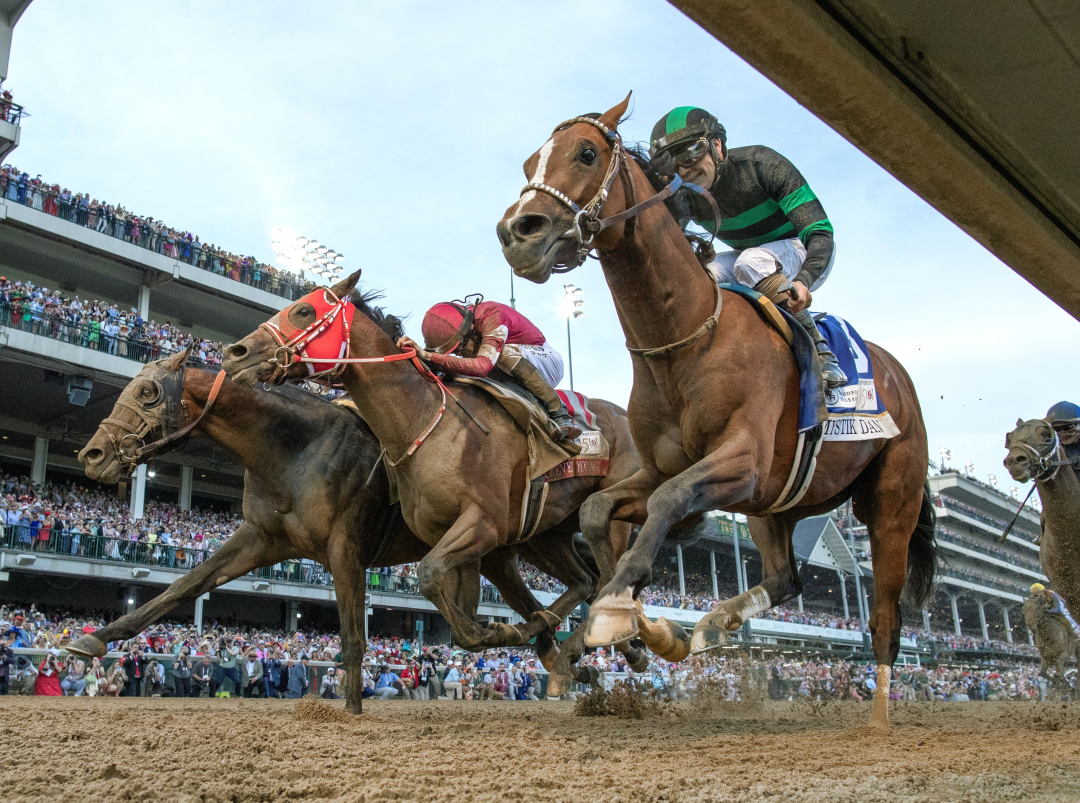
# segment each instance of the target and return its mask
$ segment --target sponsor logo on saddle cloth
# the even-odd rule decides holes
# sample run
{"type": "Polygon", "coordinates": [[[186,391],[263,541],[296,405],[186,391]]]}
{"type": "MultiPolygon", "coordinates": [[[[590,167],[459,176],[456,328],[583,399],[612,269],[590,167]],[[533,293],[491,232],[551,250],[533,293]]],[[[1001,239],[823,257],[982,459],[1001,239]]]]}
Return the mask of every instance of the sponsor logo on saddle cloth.
{"type": "Polygon", "coordinates": [[[866,346],[861,337],[847,321],[835,315],[827,315],[820,318],[815,317],[819,329],[836,355],[841,368],[849,378],[849,384],[839,389],[826,389],[825,398],[829,416],[824,423],[823,439],[827,441],[847,441],[889,438],[899,435],[899,430],[879,398],[866,346]]]}
{"type": "Polygon", "coordinates": [[[582,448],[578,455],[554,467],[547,472],[547,481],[552,481],[585,476],[606,476],[609,462],[609,444],[597,427],[594,414],[589,408],[588,397],[574,391],[556,390],[582,434],[575,442],[582,448]]]}

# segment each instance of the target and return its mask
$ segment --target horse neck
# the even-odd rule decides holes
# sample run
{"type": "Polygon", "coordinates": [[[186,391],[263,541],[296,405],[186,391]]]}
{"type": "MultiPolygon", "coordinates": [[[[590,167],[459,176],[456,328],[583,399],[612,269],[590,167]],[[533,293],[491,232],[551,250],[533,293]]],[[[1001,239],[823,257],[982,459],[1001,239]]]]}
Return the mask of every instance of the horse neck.
{"type": "MultiPolygon", "coordinates": [[[[349,364],[345,368],[342,381],[361,415],[392,460],[399,460],[434,416],[441,403],[441,394],[436,386],[423,378],[413,365],[406,361],[349,364]]],[[[382,357],[401,353],[392,339],[359,312],[352,325],[350,349],[353,356],[382,357]]]]}
{"type": "MultiPolygon", "coordinates": [[[[281,449],[269,446],[283,443],[280,438],[267,438],[264,432],[275,425],[278,417],[278,407],[268,393],[241,386],[229,381],[224,381],[213,404],[199,423],[195,430],[227,449],[237,456],[245,468],[259,474],[276,471],[288,462],[288,455],[283,454],[281,449]]],[[[189,405],[191,420],[198,418],[205,409],[216,375],[212,372],[187,369],[184,385],[184,396],[189,405]]]]}
{"type": "MultiPolygon", "coordinates": [[[[646,210],[624,226],[622,239],[613,249],[600,251],[600,261],[629,346],[640,348],[658,347],[676,342],[690,335],[714,313],[716,302],[712,279],[699,263],[683,232],[666,208],[661,204],[646,210]]],[[[634,195],[630,205],[647,199],[640,196],[643,191],[651,191],[651,184],[635,162],[628,158],[625,164],[633,177],[634,195]]]]}
{"type": "MultiPolygon", "coordinates": [[[[1068,465],[1061,465],[1051,479],[1035,481],[1044,511],[1051,515],[1059,516],[1063,513],[1074,520],[1080,517],[1080,482],[1074,469],[1068,465]]],[[[1059,541],[1072,539],[1074,527],[1063,528],[1059,527],[1054,530],[1054,538],[1059,541]]],[[[1065,459],[1064,450],[1059,448],[1055,456],[1057,460],[1065,459]]]]}

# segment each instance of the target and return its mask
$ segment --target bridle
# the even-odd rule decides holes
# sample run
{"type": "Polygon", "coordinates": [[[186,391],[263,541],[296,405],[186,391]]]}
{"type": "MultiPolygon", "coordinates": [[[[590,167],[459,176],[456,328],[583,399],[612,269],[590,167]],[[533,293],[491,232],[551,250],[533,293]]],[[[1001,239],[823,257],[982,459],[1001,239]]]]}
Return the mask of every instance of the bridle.
{"type": "Polygon", "coordinates": [[[110,441],[116,458],[125,474],[130,475],[138,466],[179,443],[183,446],[192,431],[203,419],[214,404],[227,375],[223,370],[218,372],[206,403],[197,418],[191,421],[187,402],[182,397],[187,367],[182,365],[178,371],[167,371],[164,380],[153,379],[159,392],[153,401],[136,406],[120,398],[115,405],[130,411],[140,423],[136,426],[110,415],[97,426],[110,441]],[[106,426],[107,423],[128,433],[118,438],[106,426]],[[149,411],[156,409],[164,404],[165,415],[150,415],[149,411]],[[162,437],[148,444],[144,441],[159,431],[162,437]]]}
{"type": "Polygon", "coordinates": [[[620,134],[593,117],[579,116],[564,121],[554,129],[553,134],[577,123],[588,124],[599,130],[611,146],[612,156],[599,188],[593,197],[582,207],[558,189],[541,182],[529,182],[521,191],[520,196],[529,191],[538,191],[550,195],[574,212],[573,226],[559,238],[572,239],[578,243],[574,262],[552,268],[554,273],[565,273],[583,264],[593,249],[595,237],[605,229],[629,220],[670,197],[678,190],[684,187],[702,195],[711,205],[718,227],[720,218],[718,206],[706,189],[684,181],[678,174],[663,189],[646,200],[610,217],[601,218],[600,214],[616,178],[621,174],[628,186],[628,197],[631,201],[635,197],[633,176],[625,163],[625,148],[620,134]]]}
{"type": "MultiPolygon", "coordinates": [[[[611,146],[612,156],[598,191],[582,208],[562,191],[541,182],[530,182],[522,190],[518,197],[531,190],[543,192],[553,197],[569,208],[574,214],[573,226],[558,239],[575,239],[578,244],[574,262],[552,268],[552,272],[565,273],[583,264],[593,250],[595,237],[605,229],[632,219],[649,208],[663,202],[682,187],[699,194],[709,203],[715,219],[715,228],[713,235],[720,230],[721,217],[717,203],[707,189],[683,180],[678,174],[663,189],[644,201],[606,218],[599,217],[616,177],[621,174],[628,185],[628,198],[633,201],[635,194],[633,175],[625,163],[625,149],[620,134],[593,117],[579,116],[565,121],[554,128],[554,134],[576,123],[585,123],[599,130],[611,146]]],[[[674,343],[654,348],[627,348],[631,353],[644,357],[666,356],[693,343],[717,324],[722,304],[722,295],[716,286],[717,303],[713,314],[696,330],[688,336],[674,343]]]]}
{"type": "Polygon", "coordinates": [[[1025,441],[1021,442],[1010,448],[1019,448],[1031,454],[1034,468],[1031,472],[1030,479],[1035,481],[1042,482],[1054,479],[1061,467],[1067,465],[1072,465],[1072,461],[1068,460],[1053,459],[1061,449],[1060,437],[1055,429],[1054,436],[1046,452],[1040,452],[1036,447],[1025,441]]]}
{"type": "Polygon", "coordinates": [[[351,328],[348,308],[354,306],[348,299],[339,297],[329,287],[320,289],[332,302],[329,309],[314,322],[290,337],[282,330],[280,318],[284,311],[259,326],[268,331],[279,345],[273,357],[274,374],[268,381],[272,384],[281,384],[290,366],[297,363],[309,364],[309,380],[327,377],[334,381],[322,383],[337,387],[341,386],[339,378],[347,364],[365,364],[388,363],[409,360],[424,379],[437,385],[441,394],[441,406],[430,423],[402,456],[395,461],[391,459],[384,448],[381,455],[391,467],[395,467],[414,453],[435,429],[445,415],[448,397],[457,400],[448,390],[442,380],[419,359],[414,348],[406,348],[401,353],[369,358],[351,357],[351,328]],[[333,323],[338,320],[342,323],[341,335],[342,343],[338,357],[308,357],[307,350],[315,341],[327,334],[333,323]],[[316,372],[310,367],[314,363],[331,364],[330,368],[316,372]]]}

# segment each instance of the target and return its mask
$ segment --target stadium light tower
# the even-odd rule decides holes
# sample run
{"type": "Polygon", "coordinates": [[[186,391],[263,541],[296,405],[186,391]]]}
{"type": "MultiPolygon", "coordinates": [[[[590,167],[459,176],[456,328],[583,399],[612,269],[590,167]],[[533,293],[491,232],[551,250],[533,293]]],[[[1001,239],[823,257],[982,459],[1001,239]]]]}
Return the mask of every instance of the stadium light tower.
{"type": "Polygon", "coordinates": [[[323,245],[317,241],[298,234],[292,230],[281,228],[274,228],[271,233],[272,239],[271,248],[276,254],[275,261],[280,265],[299,274],[303,279],[305,270],[317,276],[328,284],[335,283],[344,267],[345,256],[323,245]]]}
{"type": "Polygon", "coordinates": [[[974,473],[974,467],[975,469],[974,462],[968,461],[964,463],[965,472],[970,478],[974,473]]]}
{"type": "Polygon", "coordinates": [[[998,478],[993,473],[988,476],[989,483],[996,489],[999,483],[998,478]]]}
{"type": "Polygon", "coordinates": [[[939,447],[939,453],[941,460],[941,467],[942,471],[944,471],[947,461],[951,460],[952,455],[950,450],[944,447],[939,447]]]}
{"type": "Polygon", "coordinates": [[[564,288],[564,294],[560,301],[559,307],[560,313],[567,320],[568,355],[570,390],[574,390],[572,359],[571,328],[570,323],[572,319],[578,318],[584,315],[583,306],[584,302],[582,298],[583,290],[572,284],[566,284],[564,288]]]}

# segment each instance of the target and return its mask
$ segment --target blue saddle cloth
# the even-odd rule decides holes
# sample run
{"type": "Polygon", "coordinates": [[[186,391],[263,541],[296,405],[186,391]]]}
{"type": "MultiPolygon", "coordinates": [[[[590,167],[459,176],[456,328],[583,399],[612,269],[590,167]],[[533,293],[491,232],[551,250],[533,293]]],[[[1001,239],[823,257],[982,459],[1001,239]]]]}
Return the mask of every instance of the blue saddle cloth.
{"type": "MultiPolygon", "coordinates": [[[[816,367],[814,345],[808,334],[792,315],[781,307],[777,307],[791,328],[793,339],[791,346],[800,377],[799,432],[807,431],[831,418],[842,416],[848,420],[854,415],[867,421],[888,418],[888,414],[877,394],[868,350],[862,338],[846,320],[831,314],[813,315],[818,327],[848,378],[848,384],[838,389],[825,388],[816,367]]],[[[877,436],[890,437],[894,428],[890,418],[880,433],[873,433],[874,423],[864,425],[866,432],[842,434],[839,429],[853,425],[835,422],[829,425],[838,432],[826,431],[826,439],[877,436]]],[[[737,293],[760,306],[761,293],[741,285],[720,283],[721,289],[737,293]]]]}

